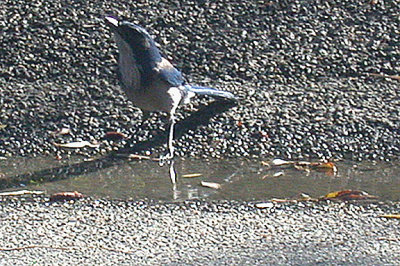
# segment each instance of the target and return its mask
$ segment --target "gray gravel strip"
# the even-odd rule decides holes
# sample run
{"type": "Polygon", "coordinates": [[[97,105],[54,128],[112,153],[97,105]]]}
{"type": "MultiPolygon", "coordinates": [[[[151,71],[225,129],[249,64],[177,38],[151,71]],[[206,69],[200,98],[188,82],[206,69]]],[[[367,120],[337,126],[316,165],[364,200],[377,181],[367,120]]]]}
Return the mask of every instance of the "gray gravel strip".
{"type": "MultiPolygon", "coordinates": [[[[288,1],[110,1],[91,0],[83,2],[66,0],[60,1],[27,1],[3,0],[0,4],[0,124],[8,126],[0,130],[0,156],[23,156],[107,153],[116,148],[111,141],[106,141],[98,148],[86,148],[71,151],[55,147],[52,142],[60,143],[101,140],[107,131],[121,131],[132,138],[122,142],[119,147],[135,148],[141,142],[151,140],[165,128],[165,120],[159,115],[144,123],[140,123],[141,113],[131,105],[119,90],[116,78],[116,48],[103,21],[104,15],[115,15],[144,26],[154,37],[168,57],[188,78],[190,82],[219,88],[233,92],[242,99],[241,104],[215,117],[200,127],[184,131],[177,144],[179,156],[228,157],[265,156],[373,159],[389,160],[400,156],[400,105],[397,80],[368,75],[374,73],[397,76],[400,72],[400,15],[400,7],[395,0],[362,2],[349,0],[333,1],[304,0],[288,1]],[[63,128],[71,128],[71,135],[54,137],[52,132],[63,128]]],[[[180,122],[211,101],[203,98],[178,110],[180,122]]],[[[159,153],[165,149],[159,141],[138,151],[142,153],[159,153]]]]}
{"type": "Polygon", "coordinates": [[[379,218],[379,214],[396,213],[400,207],[399,203],[371,203],[367,204],[323,203],[271,204],[270,208],[260,210],[254,207],[254,203],[225,202],[221,201],[209,203],[203,202],[157,203],[145,201],[137,202],[123,202],[87,199],[73,203],[69,202],[49,203],[45,198],[39,197],[32,199],[3,199],[0,206],[0,245],[1,249],[35,246],[35,247],[9,251],[0,250],[1,265],[179,265],[317,265],[398,265],[400,258],[399,221],[379,218]]]}

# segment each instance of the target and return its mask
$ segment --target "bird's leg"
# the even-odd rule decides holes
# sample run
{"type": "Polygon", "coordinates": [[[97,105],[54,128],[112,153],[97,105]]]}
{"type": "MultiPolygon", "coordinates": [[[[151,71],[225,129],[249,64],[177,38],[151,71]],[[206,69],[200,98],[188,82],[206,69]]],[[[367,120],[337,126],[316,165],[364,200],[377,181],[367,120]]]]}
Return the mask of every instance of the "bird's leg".
{"type": "Polygon", "coordinates": [[[169,155],[169,159],[172,159],[174,156],[174,148],[173,143],[174,133],[175,117],[172,115],[171,114],[170,120],[171,126],[170,124],[169,134],[168,143],[169,155]]]}
{"type": "Polygon", "coordinates": [[[174,167],[174,162],[172,159],[169,171],[170,178],[172,183],[175,186],[173,187],[174,193],[174,199],[176,199],[175,197],[177,196],[175,195],[176,189],[176,173],[174,167]]]}
{"type": "Polygon", "coordinates": [[[168,140],[167,144],[168,146],[168,153],[165,155],[160,157],[159,163],[161,167],[165,162],[173,159],[174,155],[174,148],[173,144],[174,132],[175,118],[172,114],[170,117],[170,124],[168,140]]]}

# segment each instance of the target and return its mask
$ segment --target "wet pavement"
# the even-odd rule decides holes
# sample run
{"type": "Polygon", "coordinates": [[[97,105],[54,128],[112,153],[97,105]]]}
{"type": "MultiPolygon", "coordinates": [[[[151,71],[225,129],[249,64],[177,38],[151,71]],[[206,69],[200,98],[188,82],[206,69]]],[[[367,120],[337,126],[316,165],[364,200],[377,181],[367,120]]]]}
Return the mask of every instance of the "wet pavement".
{"type": "Polygon", "coordinates": [[[61,161],[50,158],[25,158],[0,160],[0,172],[2,176],[2,187],[4,191],[24,189],[44,191],[48,194],[64,191],[78,191],[88,196],[95,198],[142,200],[146,199],[167,201],[202,200],[233,200],[244,201],[265,200],[273,198],[297,198],[301,193],[316,197],[321,197],[332,191],[351,189],[356,190],[362,190],[377,196],[382,200],[398,201],[400,197],[400,164],[396,162],[362,162],[340,161],[335,163],[338,170],[336,175],[329,171],[299,170],[289,166],[268,166],[262,165],[263,160],[207,160],[197,159],[175,160],[174,169],[177,179],[176,185],[172,184],[170,178],[170,165],[159,166],[158,162],[144,160],[136,161],[106,157],[87,160],[76,158],[61,161]],[[214,189],[202,186],[201,181],[221,184],[221,189],[214,189]]]}
{"type": "Polygon", "coordinates": [[[62,161],[51,158],[24,158],[0,160],[1,183],[3,191],[27,189],[45,191],[45,195],[33,196],[0,196],[0,265],[79,265],[247,265],[396,265],[400,258],[398,220],[382,218],[381,215],[399,213],[399,164],[395,162],[336,162],[338,173],[297,170],[292,167],[272,167],[263,165],[257,160],[177,160],[174,165],[177,181],[176,185],[171,184],[169,165],[161,167],[155,161],[130,161],[106,157],[89,160],[78,158],[62,161]],[[327,201],[287,202],[281,203],[268,201],[273,198],[297,198],[301,192],[314,197],[320,197],[334,190],[358,189],[380,197],[374,201],[337,202],[327,201]],[[52,192],[77,190],[91,197],[74,201],[51,202],[48,197],[52,192]],[[220,190],[201,186],[202,181],[220,183],[220,190]],[[259,202],[266,203],[263,209],[256,207],[259,202]]]}

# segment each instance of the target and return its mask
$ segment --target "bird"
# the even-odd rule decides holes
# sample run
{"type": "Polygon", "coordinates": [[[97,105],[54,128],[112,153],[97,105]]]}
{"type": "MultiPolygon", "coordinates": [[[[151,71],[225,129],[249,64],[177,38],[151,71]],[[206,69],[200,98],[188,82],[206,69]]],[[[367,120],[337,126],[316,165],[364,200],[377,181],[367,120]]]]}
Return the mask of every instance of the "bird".
{"type": "Polygon", "coordinates": [[[170,128],[169,126],[168,149],[168,154],[160,158],[164,160],[171,160],[174,156],[174,149],[173,142],[174,136],[175,114],[179,105],[188,103],[195,94],[205,95],[230,101],[237,101],[236,96],[229,92],[212,88],[192,85],[187,83],[180,71],[176,68],[164,57],[157,44],[147,31],[142,27],[128,21],[120,20],[113,16],[106,16],[105,21],[112,32],[119,51],[118,60],[118,77],[120,81],[120,85],[130,101],[137,107],[142,110],[144,117],[148,116],[149,112],[166,112],[169,116],[170,128]]]}

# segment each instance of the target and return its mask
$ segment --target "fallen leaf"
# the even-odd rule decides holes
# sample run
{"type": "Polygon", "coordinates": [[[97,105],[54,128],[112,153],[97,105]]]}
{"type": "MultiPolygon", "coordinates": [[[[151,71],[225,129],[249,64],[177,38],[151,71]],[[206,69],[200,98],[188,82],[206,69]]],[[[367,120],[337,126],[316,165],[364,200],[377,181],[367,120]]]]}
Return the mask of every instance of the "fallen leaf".
{"type": "Polygon", "coordinates": [[[320,162],[318,163],[312,163],[311,165],[317,168],[324,169],[332,169],[336,168],[335,164],[332,162],[320,162]]]}
{"type": "Polygon", "coordinates": [[[400,76],[398,75],[390,75],[380,74],[374,73],[370,73],[369,75],[377,77],[388,78],[396,80],[399,80],[400,82],[400,76]]]}
{"type": "Polygon", "coordinates": [[[291,202],[295,202],[295,200],[285,199],[272,198],[271,201],[272,202],[280,203],[291,202]]]}
{"type": "Polygon", "coordinates": [[[380,237],[378,238],[376,239],[378,240],[380,240],[383,241],[381,240],[386,241],[400,241],[400,238],[396,238],[384,237],[380,237]]]}
{"type": "Polygon", "coordinates": [[[283,176],[284,175],[284,171],[279,171],[281,172],[277,172],[272,175],[272,176],[276,178],[277,177],[283,176]]]}
{"type": "Polygon", "coordinates": [[[190,174],[185,174],[180,177],[184,178],[194,178],[202,176],[202,174],[200,173],[194,173],[190,174]]]}
{"type": "Polygon", "coordinates": [[[215,189],[219,189],[221,188],[221,184],[211,182],[201,181],[201,185],[204,187],[212,188],[215,189]]]}
{"type": "Polygon", "coordinates": [[[117,153],[112,156],[114,156],[119,158],[123,158],[131,160],[147,160],[156,161],[160,161],[160,158],[156,158],[144,155],[135,154],[117,153]]]}
{"type": "Polygon", "coordinates": [[[285,172],[283,171],[278,171],[280,172],[275,172],[275,173],[271,175],[272,174],[267,174],[261,177],[262,180],[264,180],[264,179],[273,177],[276,178],[281,176],[285,174],[285,172]]]}
{"type": "Polygon", "coordinates": [[[299,200],[303,201],[316,200],[314,199],[309,195],[304,193],[300,193],[299,198],[299,200]]]}
{"type": "Polygon", "coordinates": [[[400,219],[400,214],[382,214],[384,215],[380,215],[378,216],[382,218],[395,219],[400,219]]]}
{"type": "Polygon", "coordinates": [[[318,116],[314,118],[315,123],[316,122],[320,122],[326,120],[326,118],[324,117],[318,116]]]}
{"type": "Polygon", "coordinates": [[[275,205],[271,202],[266,202],[264,203],[256,203],[255,206],[256,208],[263,209],[267,208],[271,208],[275,205]]]}
{"type": "Polygon", "coordinates": [[[261,164],[265,166],[271,167],[272,165],[272,167],[276,166],[280,167],[278,166],[283,166],[290,165],[294,163],[293,161],[287,161],[280,159],[274,159],[271,161],[262,161],[261,164]]]}
{"type": "Polygon", "coordinates": [[[271,161],[271,165],[276,166],[290,165],[296,163],[293,161],[287,161],[280,159],[275,159],[271,161]]]}
{"type": "Polygon", "coordinates": [[[98,142],[92,143],[88,141],[80,141],[78,142],[74,142],[62,144],[54,143],[55,146],[63,148],[71,148],[71,149],[87,147],[96,148],[100,146],[100,142],[99,144],[98,142]]]}
{"type": "Polygon", "coordinates": [[[119,141],[125,139],[126,139],[129,137],[125,134],[120,132],[110,131],[111,132],[106,132],[104,138],[104,139],[112,141],[119,141]]]}
{"type": "Polygon", "coordinates": [[[70,134],[71,132],[70,128],[62,128],[59,130],[55,131],[51,133],[53,136],[64,135],[70,134]]]}
{"type": "Polygon", "coordinates": [[[3,129],[7,127],[7,125],[1,124],[0,125],[0,129],[3,129]]]}
{"type": "Polygon", "coordinates": [[[160,161],[160,158],[154,158],[149,156],[141,155],[133,154],[129,154],[127,158],[131,160],[147,160],[156,161],[160,161]]]}
{"type": "Polygon", "coordinates": [[[310,165],[310,163],[306,162],[300,162],[296,163],[292,166],[297,170],[304,171],[308,173],[311,172],[310,165]]]}
{"type": "Polygon", "coordinates": [[[55,193],[50,196],[50,201],[57,201],[72,200],[84,198],[85,196],[79,192],[75,191],[73,192],[65,192],[55,193]]]}
{"type": "Polygon", "coordinates": [[[319,171],[323,172],[329,175],[336,175],[337,173],[337,169],[336,165],[332,162],[318,162],[296,161],[288,161],[281,159],[274,159],[270,162],[266,161],[261,162],[263,166],[274,167],[278,167],[285,166],[292,167],[298,170],[309,172],[312,170],[319,171]]]}
{"type": "Polygon", "coordinates": [[[377,197],[378,196],[370,195],[366,192],[357,190],[344,190],[342,191],[337,191],[329,193],[324,197],[321,199],[325,200],[329,199],[330,200],[340,200],[344,201],[353,200],[357,200],[376,199],[377,197]]]}
{"type": "Polygon", "coordinates": [[[303,170],[309,172],[312,170],[323,172],[329,175],[336,175],[337,173],[337,169],[336,165],[332,162],[311,162],[299,161],[294,164],[294,167],[299,170],[303,170]]]}

